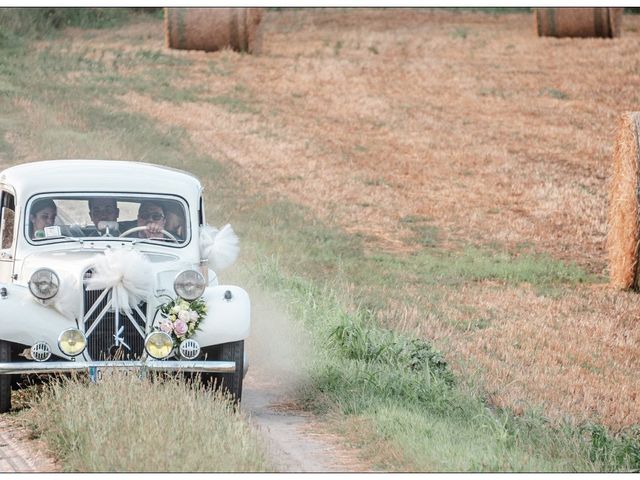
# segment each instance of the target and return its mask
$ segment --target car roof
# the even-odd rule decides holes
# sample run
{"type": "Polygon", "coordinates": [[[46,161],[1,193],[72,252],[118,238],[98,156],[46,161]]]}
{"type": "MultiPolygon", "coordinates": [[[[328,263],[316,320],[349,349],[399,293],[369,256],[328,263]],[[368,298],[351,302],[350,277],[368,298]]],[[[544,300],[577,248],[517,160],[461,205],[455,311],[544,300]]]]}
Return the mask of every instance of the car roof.
{"type": "Polygon", "coordinates": [[[17,165],[0,172],[0,181],[14,188],[17,195],[25,199],[35,194],[50,192],[122,192],[174,194],[186,197],[191,201],[196,201],[202,189],[200,182],[195,176],[177,169],[140,162],[108,160],[95,160],[72,159],[68,160],[45,160],[17,165]]]}

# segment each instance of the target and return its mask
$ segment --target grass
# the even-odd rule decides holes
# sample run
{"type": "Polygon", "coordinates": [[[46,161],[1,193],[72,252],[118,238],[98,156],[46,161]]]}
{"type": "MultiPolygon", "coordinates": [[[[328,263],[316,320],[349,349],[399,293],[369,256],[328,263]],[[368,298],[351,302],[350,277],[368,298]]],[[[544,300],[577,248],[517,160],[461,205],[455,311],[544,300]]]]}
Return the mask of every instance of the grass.
{"type": "Polygon", "coordinates": [[[351,312],[342,305],[339,292],[328,287],[319,287],[301,277],[283,274],[279,262],[264,258],[250,274],[287,304],[293,317],[302,319],[315,341],[315,353],[310,382],[300,392],[301,400],[317,412],[340,418],[335,427],[346,435],[349,427],[363,421],[369,425],[365,438],[357,440],[361,447],[369,449],[379,468],[390,470],[431,471],[517,471],[626,471],[640,468],[638,432],[633,429],[615,437],[601,426],[585,425],[577,427],[568,423],[553,424],[540,413],[531,410],[518,417],[507,410],[490,407],[469,385],[455,378],[443,357],[428,342],[379,327],[372,320],[369,311],[361,309],[351,312]]]}
{"type": "Polygon", "coordinates": [[[191,385],[180,379],[140,378],[136,375],[115,372],[96,384],[78,379],[64,379],[46,386],[30,408],[19,413],[17,419],[32,429],[46,441],[67,472],[205,472],[269,471],[270,467],[259,437],[248,425],[245,416],[234,408],[232,403],[218,393],[197,384],[191,385]]]}
{"type": "Polygon", "coordinates": [[[19,42],[33,38],[38,39],[55,37],[62,28],[69,27],[92,28],[111,28],[123,25],[131,20],[134,14],[140,15],[141,11],[146,15],[158,16],[161,12],[157,9],[105,8],[0,8],[0,24],[2,28],[0,35],[0,44],[19,42]]]}
{"type": "Polygon", "coordinates": [[[554,88],[544,88],[540,90],[540,95],[543,96],[548,96],[557,99],[564,100],[569,99],[569,95],[562,91],[554,88]]]}

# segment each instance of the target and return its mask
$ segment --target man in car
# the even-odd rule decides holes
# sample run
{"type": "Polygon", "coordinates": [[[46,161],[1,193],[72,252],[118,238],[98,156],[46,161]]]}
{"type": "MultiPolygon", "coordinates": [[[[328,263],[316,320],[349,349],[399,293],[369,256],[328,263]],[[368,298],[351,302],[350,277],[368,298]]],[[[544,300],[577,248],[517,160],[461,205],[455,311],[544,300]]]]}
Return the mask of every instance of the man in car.
{"type": "Polygon", "coordinates": [[[151,238],[156,239],[165,237],[162,231],[165,227],[166,220],[164,211],[161,205],[153,201],[145,201],[140,204],[137,220],[137,227],[145,227],[147,228],[138,232],[138,237],[143,238],[151,238]]]}
{"type": "MultiPolygon", "coordinates": [[[[117,202],[115,198],[105,197],[95,197],[88,200],[90,218],[96,227],[96,233],[89,232],[89,236],[99,236],[106,233],[106,229],[99,230],[99,222],[104,221],[113,222],[117,222],[119,214],[119,210],[117,206],[117,202]]],[[[117,227],[114,231],[109,231],[113,235],[119,234],[117,227]]]]}

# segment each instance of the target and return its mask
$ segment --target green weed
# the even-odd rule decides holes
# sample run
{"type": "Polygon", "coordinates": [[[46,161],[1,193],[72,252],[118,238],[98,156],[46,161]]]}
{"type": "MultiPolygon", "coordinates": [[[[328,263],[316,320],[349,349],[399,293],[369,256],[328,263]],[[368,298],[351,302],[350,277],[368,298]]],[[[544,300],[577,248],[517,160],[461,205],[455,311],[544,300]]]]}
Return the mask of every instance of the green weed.
{"type": "Polygon", "coordinates": [[[54,35],[64,27],[97,28],[108,28],[125,24],[141,13],[157,15],[156,9],[138,9],[134,10],[129,8],[67,8],[58,7],[54,8],[0,8],[0,38],[3,42],[12,43],[31,38],[41,38],[54,35]]]}
{"type": "Polygon", "coordinates": [[[206,97],[204,100],[209,103],[216,105],[223,106],[227,110],[232,113],[250,113],[255,114],[259,113],[259,111],[240,98],[232,96],[226,95],[220,95],[218,96],[206,97]]]}
{"type": "Polygon", "coordinates": [[[636,426],[625,430],[615,437],[608,432],[602,425],[589,425],[582,428],[590,436],[590,445],[589,456],[592,461],[607,464],[624,466],[624,470],[640,471],[640,429],[636,426]]]}
{"type": "Polygon", "coordinates": [[[562,91],[557,89],[551,88],[544,88],[540,90],[540,96],[547,96],[558,99],[563,100],[569,99],[569,95],[562,91]]]}
{"type": "Polygon", "coordinates": [[[343,46],[343,45],[342,41],[339,40],[335,42],[334,49],[334,56],[338,56],[343,46]]]}
{"type": "Polygon", "coordinates": [[[451,33],[451,37],[456,38],[466,39],[469,33],[468,29],[464,27],[456,27],[451,33]]]}
{"type": "Polygon", "coordinates": [[[371,326],[367,327],[358,322],[350,322],[337,325],[329,335],[332,344],[347,359],[387,365],[402,371],[426,372],[435,380],[440,379],[449,384],[453,384],[453,377],[443,357],[437,352],[425,341],[417,338],[409,339],[390,330],[384,330],[371,326]]]}

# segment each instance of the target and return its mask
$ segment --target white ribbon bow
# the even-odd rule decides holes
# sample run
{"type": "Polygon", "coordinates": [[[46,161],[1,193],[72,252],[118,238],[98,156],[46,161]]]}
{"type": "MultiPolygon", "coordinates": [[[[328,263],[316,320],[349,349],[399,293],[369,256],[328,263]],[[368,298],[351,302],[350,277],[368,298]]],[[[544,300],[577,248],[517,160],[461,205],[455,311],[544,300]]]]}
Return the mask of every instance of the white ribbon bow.
{"type": "Polygon", "coordinates": [[[97,256],[94,266],[94,274],[87,281],[87,290],[95,290],[112,289],[112,305],[115,310],[120,310],[130,314],[134,306],[152,295],[152,274],[151,263],[139,252],[132,250],[106,250],[104,254],[97,256]]]}
{"type": "Polygon", "coordinates": [[[239,251],[239,240],[230,225],[227,224],[219,230],[209,226],[202,226],[200,233],[200,247],[202,259],[207,259],[216,271],[226,268],[236,261],[239,251]]]}

